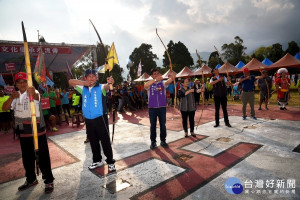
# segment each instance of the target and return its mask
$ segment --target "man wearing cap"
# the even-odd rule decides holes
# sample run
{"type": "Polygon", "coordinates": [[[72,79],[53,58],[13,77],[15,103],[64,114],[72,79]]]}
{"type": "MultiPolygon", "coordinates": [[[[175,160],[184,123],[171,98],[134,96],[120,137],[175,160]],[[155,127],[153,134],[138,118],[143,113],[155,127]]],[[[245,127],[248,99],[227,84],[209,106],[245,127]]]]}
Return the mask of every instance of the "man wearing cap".
{"type": "Polygon", "coordinates": [[[227,107],[227,78],[220,75],[219,76],[219,72],[217,68],[216,68],[212,71],[214,75],[211,79],[209,84],[212,86],[213,86],[214,97],[215,107],[215,123],[216,123],[214,127],[218,127],[219,125],[219,116],[220,104],[222,107],[224,118],[225,125],[228,127],[231,127],[228,116],[227,107]]]}
{"type": "Polygon", "coordinates": [[[263,101],[265,101],[265,109],[268,110],[268,107],[267,107],[269,100],[270,96],[270,92],[272,88],[272,80],[268,75],[267,71],[265,70],[263,70],[262,73],[262,78],[258,80],[258,87],[260,90],[260,96],[259,109],[257,110],[261,110],[261,106],[263,101]]]}
{"type": "Polygon", "coordinates": [[[90,141],[90,143],[93,155],[93,163],[87,168],[94,169],[99,167],[104,164],[102,160],[101,151],[99,140],[103,150],[106,157],[106,162],[108,166],[109,173],[116,171],[114,163],[113,154],[110,141],[109,132],[109,126],[108,121],[106,104],[103,100],[103,93],[109,90],[109,84],[114,84],[114,80],[111,76],[107,78],[107,84],[100,84],[98,81],[98,76],[96,70],[92,69],[88,69],[85,73],[85,81],[78,80],[74,79],[69,80],[69,84],[74,87],[78,85],[84,86],[82,93],[82,109],[85,119],[87,136],[90,141]]]}
{"type": "Polygon", "coordinates": [[[246,107],[248,102],[250,104],[251,112],[251,118],[256,120],[254,106],[254,91],[255,87],[254,82],[255,84],[256,79],[261,79],[262,77],[263,76],[258,76],[250,75],[250,72],[248,68],[244,68],[243,71],[244,75],[241,76],[239,81],[235,84],[242,83],[242,104],[243,120],[246,120],[247,115],[246,114],[246,107]]]}
{"type": "Polygon", "coordinates": [[[163,77],[162,76],[157,68],[153,68],[151,71],[151,76],[153,80],[148,81],[143,87],[147,90],[148,98],[149,117],[150,121],[150,136],[151,142],[150,149],[154,149],[157,147],[156,140],[156,135],[157,137],[156,130],[157,118],[159,119],[160,129],[160,137],[161,143],[160,143],[162,147],[168,147],[168,144],[166,142],[166,135],[167,137],[166,128],[166,108],[167,104],[166,95],[166,89],[168,85],[172,83],[175,79],[175,74],[172,74],[171,79],[170,77],[167,81],[163,81],[163,77]]]}
{"type": "Polygon", "coordinates": [[[25,170],[26,181],[23,185],[18,188],[19,191],[25,190],[32,186],[39,184],[36,178],[35,169],[35,156],[33,138],[33,133],[31,121],[31,113],[29,96],[32,95],[33,97],[36,111],[37,127],[38,136],[39,156],[39,166],[43,175],[45,186],[45,193],[49,193],[53,191],[54,187],[53,182],[54,178],[51,169],[51,165],[48,146],[47,141],[45,128],[45,124],[41,109],[40,99],[40,95],[38,91],[33,87],[28,87],[27,76],[25,72],[20,72],[15,75],[16,86],[19,91],[14,91],[7,101],[3,105],[3,110],[9,110],[11,107],[14,111],[15,123],[15,127],[16,131],[20,138],[20,144],[22,152],[22,159],[25,170]]]}

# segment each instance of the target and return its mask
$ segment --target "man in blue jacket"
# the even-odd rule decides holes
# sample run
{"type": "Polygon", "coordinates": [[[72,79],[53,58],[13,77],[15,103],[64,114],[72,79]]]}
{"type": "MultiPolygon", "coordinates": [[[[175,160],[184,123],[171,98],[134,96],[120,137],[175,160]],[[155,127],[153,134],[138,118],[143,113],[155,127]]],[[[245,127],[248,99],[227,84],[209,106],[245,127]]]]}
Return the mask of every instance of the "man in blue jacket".
{"type": "Polygon", "coordinates": [[[101,151],[99,141],[101,142],[102,148],[106,157],[106,162],[108,165],[109,172],[113,172],[116,171],[114,163],[113,154],[110,141],[109,132],[109,127],[107,115],[106,110],[106,104],[103,104],[102,97],[103,99],[102,93],[109,90],[109,84],[114,84],[114,80],[111,76],[107,78],[107,84],[101,84],[98,82],[98,78],[96,70],[88,69],[85,73],[86,80],[84,81],[73,79],[69,80],[69,84],[74,87],[76,87],[76,85],[80,85],[84,86],[82,96],[82,108],[83,114],[85,118],[86,127],[86,131],[89,139],[93,155],[93,163],[87,168],[94,169],[99,167],[104,164],[102,160],[101,151]]]}

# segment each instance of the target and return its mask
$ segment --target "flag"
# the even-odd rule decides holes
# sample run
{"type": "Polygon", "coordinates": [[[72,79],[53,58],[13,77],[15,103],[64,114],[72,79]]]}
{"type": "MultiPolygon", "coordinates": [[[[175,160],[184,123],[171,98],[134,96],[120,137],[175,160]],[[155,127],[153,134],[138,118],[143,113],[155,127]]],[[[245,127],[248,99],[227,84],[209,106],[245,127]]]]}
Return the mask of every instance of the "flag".
{"type": "Polygon", "coordinates": [[[46,68],[44,54],[42,51],[39,51],[38,57],[36,63],[34,73],[34,77],[37,83],[40,84],[41,82],[45,82],[46,80],[46,68]]]}
{"type": "Polygon", "coordinates": [[[0,74],[0,85],[5,86],[6,86],[6,84],[3,78],[2,74],[0,74]]]}
{"type": "Polygon", "coordinates": [[[99,73],[103,73],[104,75],[105,71],[105,66],[103,65],[101,66],[100,66],[95,70],[99,73]]]}
{"type": "Polygon", "coordinates": [[[67,80],[71,80],[69,79],[73,78],[73,76],[68,63],[66,60],[67,74],[67,80]]]}
{"type": "Polygon", "coordinates": [[[54,84],[54,82],[47,76],[46,75],[47,85],[48,85],[52,87],[54,84]]]}
{"type": "MultiPolygon", "coordinates": [[[[113,68],[114,64],[118,64],[119,63],[115,48],[114,43],[112,43],[110,50],[108,53],[107,57],[108,65],[110,66],[110,70],[109,70],[110,72],[113,68]]],[[[107,70],[106,68],[105,71],[107,70]]]]}
{"type": "Polygon", "coordinates": [[[130,75],[130,72],[127,77],[127,81],[130,83],[132,79],[130,75]]]}
{"type": "Polygon", "coordinates": [[[138,77],[141,76],[142,69],[141,60],[140,61],[138,67],[138,72],[137,73],[138,77]]]}

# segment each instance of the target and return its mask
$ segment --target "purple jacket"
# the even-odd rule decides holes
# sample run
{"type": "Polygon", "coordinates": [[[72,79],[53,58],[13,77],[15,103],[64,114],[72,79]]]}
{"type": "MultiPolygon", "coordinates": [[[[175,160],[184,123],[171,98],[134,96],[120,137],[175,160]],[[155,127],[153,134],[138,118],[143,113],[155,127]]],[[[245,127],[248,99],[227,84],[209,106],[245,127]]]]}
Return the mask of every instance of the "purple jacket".
{"type": "Polygon", "coordinates": [[[166,89],[163,81],[158,81],[160,82],[154,83],[148,88],[148,108],[155,108],[166,107],[167,104],[166,99],[166,89]]]}

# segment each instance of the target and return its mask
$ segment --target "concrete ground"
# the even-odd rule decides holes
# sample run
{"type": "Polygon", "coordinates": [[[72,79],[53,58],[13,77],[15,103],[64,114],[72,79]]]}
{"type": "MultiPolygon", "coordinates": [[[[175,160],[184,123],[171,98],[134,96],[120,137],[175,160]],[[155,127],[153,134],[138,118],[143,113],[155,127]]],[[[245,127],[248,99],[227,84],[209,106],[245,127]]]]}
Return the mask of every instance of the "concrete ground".
{"type": "MultiPolygon", "coordinates": [[[[139,124],[130,123],[119,120],[116,126],[113,147],[114,156],[116,160],[117,174],[107,174],[107,166],[91,171],[87,168],[92,160],[90,145],[83,143],[86,136],[84,130],[48,137],[51,141],[68,153],[77,158],[77,162],[53,169],[53,173],[55,177],[55,188],[53,193],[44,195],[44,185],[40,175],[38,178],[39,184],[25,191],[20,192],[16,189],[25,182],[25,178],[14,180],[0,185],[0,199],[125,199],[251,199],[300,199],[300,153],[292,152],[294,148],[300,144],[300,121],[262,119],[254,120],[250,119],[244,120],[240,117],[230,116],[231,128],[227,128],[221,120],[221,127],[213,128],[214,122],[210,122],[200,125],[196,131],[197,137],[183,138],[184,132],[167,130],[167,141],[171,147],[167,148],[158,147],[155,151],[149,150],[150,141],[149,136],[149,127],[139,124]],[[229,177],[239,178],[244,189],[241,194],[229,194],[225,189],[224,184],[229,177]]],[[[159,145],[159,133],[157,139],[159,145]]]]}

